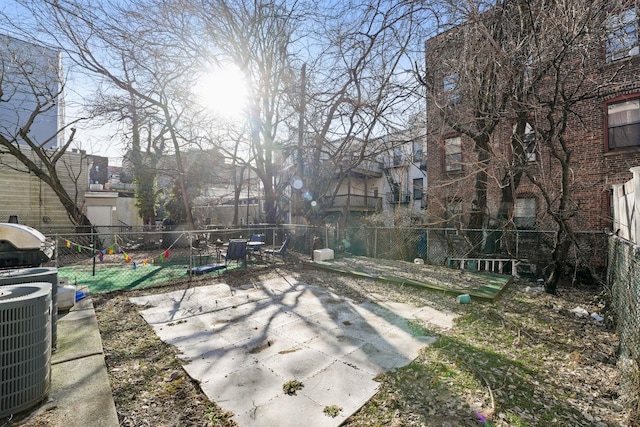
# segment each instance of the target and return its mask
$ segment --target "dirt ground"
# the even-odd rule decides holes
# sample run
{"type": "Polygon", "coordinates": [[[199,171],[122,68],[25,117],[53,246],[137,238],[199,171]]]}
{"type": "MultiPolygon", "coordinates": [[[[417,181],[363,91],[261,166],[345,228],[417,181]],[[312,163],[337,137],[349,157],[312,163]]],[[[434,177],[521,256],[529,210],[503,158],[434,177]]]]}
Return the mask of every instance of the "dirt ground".
{"type": "MultiPolygon", "coordinates": [[[[511,284],[495,304],[481,303],[462,305],[456,303],[455,298],[437,293],[304,268],[298,263],[276,267],[252,267],[242,272],[205,277],[197,281],[176,283],[166,287],[93,296],[114,398],[121,426],[234,426],[231,415],[223,411],[213,402],[209,402],[196,383],[186,375],[176,350],[160,341],[127,298],[136,295],[166,292],[187,287],[207,285],[222,281],[232,286],[285,274],[294,275],[300,280],[324,286],[357,302],[364,301],[371,293],[393,301],[405,302],[465,314],[477,309],[476,323],[490,317],[495,329],[504,329],[513,340],[494,350],[506,357],[521,357],[523,346],[533,354],[538,347],[551,348],[535,362],[545,374],[531,382],[546,381],[550,388],[571,387],[567,398],[562,404],[569,407],[570,415],[549,421],[523,409],[525,423],[509,418],[509,411],[522,405],[506,390],[501,390],[483,373],[484,382],[473,383],[456,397],[438,392],[432,377],[430,381],[418,380],[404,372],[380,376],[380,391],[358,412],[345,422],[346,426],[386,425],[391,426],[432,426],[445,427],[482,425],[472,409],[478,406],[492,426],[529,425],[591,425],[599,427],[633,425],[618,396],[616,381],[616,334],[604,325],[589,318],[577,318],[571,310],[581,306],[591,313],[602,309],[594,298],[598,290],[585,287],[561,287],[557,297],[539,292],[534,283],[518,282],[511,284]],[[516,319],[525,318],[530,314],[546,324],[546,330],[535,332],[517,323],[516,319]]],[[[457,327],[450,331],[434,331],[447,337],[455,337],[457,327]]],[[[429,356],[422,356],[423,363],[429,356]]]]}

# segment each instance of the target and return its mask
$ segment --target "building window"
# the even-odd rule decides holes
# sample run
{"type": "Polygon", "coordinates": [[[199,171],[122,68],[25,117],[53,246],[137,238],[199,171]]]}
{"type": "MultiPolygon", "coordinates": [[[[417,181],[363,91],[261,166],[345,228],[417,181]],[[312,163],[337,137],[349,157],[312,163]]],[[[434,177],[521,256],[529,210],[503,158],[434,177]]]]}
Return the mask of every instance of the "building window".
{"type": "Polygon", "coordinates": [[[612,15],[605,21],[606,37],[606,59],[608,62],[640,54],[638,35],[638,20],[636,8],[634,7],[617,14],[612,15]]]}
{"type": "Polygon", "coordinates": [[[524,197],[515,199],[514,210],[514,222],[518,228],[532,228],[536,225],[537,207],[536,199],[532,197],[524,197]]]}
{"type": "Polygon", "coordinates": [[[462,170],[462,152],[461,137],[455,137],[446,139],[444,144],[445,152],[445,172],[451,172],[458,171],[462,170]]]}
{"type": "Polygon", "coordinates": [[[413,196],[414,200],[421,200],[423,197],[424,188],[423,185],[423,178],[415,178],[417,179],[413,179],[413,196]]]}
{"type": "Polygon", "coordinates": [[[608,133],[608,148],[611,149],[640,146],[640,99],[636,99],[608,105],[607,119],[608,133]]]}
{"type": "Polygon", "coordinates": [[[459,78],[458,73],[452,73],[447,75],[443,79],[443,90],[444,98],[447,104],[456,104],[460,103],[459,78]]]}
{"type": "MultiPolygon", "coordinates": [[[[536,135],[534,130],[530,123],[526,123],[525,129],[522,138],[522,143],[524,154],[527,162],[534,162],[537,160],[536,149],[537,146],[536,141],[536,135]]],[[[514,125],[514,135],[517,129],[517,125],[514,125]]]]}
{"type": "Polygon", "coordinates": [[[413,162],[416,163],[420,164],[422,162],[423,158],[423,147],[421,143],[414,143],[413,146],[413,162]]]}
{"type": "Polygon", "coordinates": [[[537,160],[536,153],[536,135],[534,129],[528,122],[525,128],[525,132],[523,136],[523,142],[525,150],[527,162],[534,162],[537,160]]]}

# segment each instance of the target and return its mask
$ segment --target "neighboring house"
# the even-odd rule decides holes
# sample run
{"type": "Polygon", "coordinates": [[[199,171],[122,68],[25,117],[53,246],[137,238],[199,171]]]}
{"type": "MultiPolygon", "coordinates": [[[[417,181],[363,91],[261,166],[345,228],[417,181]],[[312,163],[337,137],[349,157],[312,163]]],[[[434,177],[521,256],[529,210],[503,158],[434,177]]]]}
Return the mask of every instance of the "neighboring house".
{"type": "Polygon", "coordinates": [[[320,197],[316,204],[319,216],[323,217],[325,223],[338,223],[344,226],[352,224],[371,214],[378,212],[382,209],[381,179],[382,175],[382,169],[379,162],[375,160],[359,160],[352,157],[344,158],[342,171],[336,171],[334,160],[323,159],[321,164],[326,167],[330,167],[334,172],[329,180],[325,194],[320,197]]]}
{"type": "Polygon", "coordinates": [[[89,182],[90,188],[101,189],[106,188],[109,181],[109,174],[108,157],[89,155],[89,182]]]}
{"type": "MultiPolygon", "coordinates": [[[[58,229],[67,229],[72,226],[65,210],[61,204],[56,194],[43,182],[32,173],[28,173],[23,165],[14,158],[7,156],[3,156],[0,172],[2,179],[2,185],[0,185],[0,199],[2,203],[0,210],[0,222],[7,222],[11,216],[16,216],[18,222],[35,228],[43,232],[54,232],[58,229]]],[[[77,195],[77,202],[80,207],[84,204],[84,195],[88,188],[88,157],[82,153],[66,153],[58,163],[57,170],[64,189],[72,196],[77,195]]]]}
{"type": "MultiPolygon", "coordinates": [[[[74,150],[63,155],[57,165],[58,176],[68,194],[76,198],[76,203],[98,229],[110,232],[114,229],[126,229],[143,226],[138,214],[133,193],[101,190],[96,187],[102,184],[90,183],[90,173],[91,165],[101,164],[106,161],[105,157],[87,155],[81,151],[74,150]],[[92,186],[97,189],[92,191],[92,186]]],[[[32,173],[28,173],[23,165],[14,158],[5,155],[0,166],[0,175],[3,185],[0,186],[0,199],[2,203],[0,210],[0,222],[8,222],[13,217],[20,223],[33,227],[45,233],[67,232],[75,230],[57,196],[49,187],[32,173]]]]}
{"type": "Polygon", "coordinates": [[[424,136],[422,127],[416,127],[407,131],[385,136],[391,148],[378,156],[382,167],[383,175],[380,186],[384,195],[382,208],[383,214],[383,222],[388,226],[405,226],[426,224],[426,213],[425,209],[427,205],[426,188],[427,188],[426,159],[424,153],[424,136]]]}
{"type": "MultiPolygon", "coordinates": [[[[368,141],[355,141],[350,151],[353,155],[345,156],[339,161],[326,155],[322,162],[323,167],[335,171],[330,176],[325,194],[321,197],[317,206],[319,216],[323,217],[326,223],[337,223],[343,226],[359,224],[366,219],[370,223],[382,224],[386,226],[423,224],[425,220],[423,208],[427,205],[425,194],[427,182],[423,143],[424,139],[423,127],[417,126],[410,130],[391,133],[368,141]],[[354,153],[361,153],[359,146],[366,143],[361,159],[354,153]]],[[[334,145],[341,143],[337,141],[334,145]]]]}
{"type": "MultiPolygon", "coordinates": [[[[209,183],[200,196],[196,197],[193,204],[194,219],[200,228],[211,225],[220,226],[232,226],[236,208],[235,187],[232,177],[233,168],[228,164],[221,164],[216,166],[215,182],[209,183]]],[[[255,224],[263,221],[264,215],[261,203],[260,179],[254,174],[248,174],[244,168],[242,176],[238,176],[238,182],[241,186],[237,202],[237,225],[255,224]]]]}
{"type": "Polygon", "coordinates": [[[31,115],[36,109],[38,104],[46,105],[46,109],[40,112],[34,120],[28,136],[35,143],[49,149],[55,149],[64,138],[63,126],[64,122],[64,99],[62,95],[63,87],[61,81],[62,70],[61,55],[59,51],[46,47],[30,43],[5,35],[0,35],[0,75],[2,91],[0,103],[0,132],[6,135],[18,135],[18,130],[24,127],[31,115]],[[56,100],[51,104],[51,99],[56,100]]]}
{"type": "MultiPolygon", "coordinates": [[[[4,35],[0,35],[0,133],[10,141],[16,140],[20,145],[21,152],[38,162],[36,156],[23,139],[15,138],[29,123],[30,129],[26,137],[34,144],[44,148],[45,152],[57,150],[64,139],[64,100],[63,95],[61,55],[59,51],[23,41],[4,35]]],[[[108,158],[88,155],[84,151],[72,149],[65,152],[56,164],[56,173],[66,192],[94,225],[111,227],[124,224],[137,225],[138,220],[134,200],[117,193],[108,193],[101,191],[108,182],[108,158]],[[90,190],[101,190],[97,194],[90,190]]],[[[0,210],[0,221],[15,221],[38,229],[46,233],[65,232],[72,231],[74,227],[59,199],[49,186],[27,170],[14,156],[2,155],[0,174],[2,181],[0,188],[0,199],[2,203],[0,210]]]]}
{"type": "MultiPolygon", "coordinates": [[[[598,21],[604,37],[595,40],[588,57],[582,59],[593,91],[573,106],[564,137],[571,154],[571,184],[577,213],[574,225],[577,232],[600,232],[611,227],[611,197],[613,184],[622,184],[630,178],[630,167],[640,164],[640,50],[639,9],[631,2],[632,7],[609,15],[598,21]]],[[[440,91],[439,96],[427,104],[428,135],[427,139],[428,211],[431,224],[464,228],[468,223],[471,212],[476,208],[475,173],[479,169],[478,155],[470,138],[445,124],[441,115],[472,107],[464,102],[468,99],[458,85],[462,78],[456,71],[456,61],[474,60],[461,52],[460,45],[466,42],[464,29],[461,25],[433,38],[426,42],[426,59],[432,86],[440,91]]],[[[503,184],[504,166],[513,164],[514,153],[509,142],[515,130],[514,121],[504,119],[492,133],[489,146],[493,156],[485,168],[488,172],[487,207],[489,221],[486,226],[493,227],[499,220],[507,220],[520,229],[546,229],[554,226],[552,221],[542,222],[546,212],[546,202],[532,182],[524,175],[510,204],[507,218],[499,218],[503,184]]],[[[546,180],[559,188],[559,171],[556,161],[545,148],[538,145],[534,130],[536,117],[532,117],[524,130],[522,141],[526,167],[536,179],[546,180]]],[[[543,25],[539,31],[548,30],[543,25]]]]}
{"type": "MultiPolygon", "coordinates": [[[[239,205],[238,224],[255,223],[259,218],[257,202],[259,196],[256,185],[257,180],[255,176],[245,177],[238,177],[238,181],[234,183],[233,174],[234,169],[230,163],[225,163],[225,159],[216,148],[207,150],[195,150],[182,152],[181,157],[192,202],[192,209],[195,225],[199,228],[208,225],[232,225],[234,216],[235,202],[235,191],[236,185],[241,186],[238,201],[239,205]],[[247,181],[251,182],[249,193],[247,191],[247,181]],[[247,211],[247,196],[249,200],[249,208],[247,211]]],[[[156,190],[159,194],[156,215],[156,220],[160,221],[168,217],[165,207],[170,198],[178,176],[175,156],[171,154],[158,157],[157,163],[156,190]]],[[[119,181],[133,181],[134,170],[130,152],[124,155],[121,168],[110,168],[109,188],[121,190],[135,190],[135,184],[128,184],[119,181]]]]}
{"type": "Polygon", "coordinates": [[[135,195],[135,186],[131,184],[121,184],[113,175],[114,169],[109,166],[107,157],[87,155],[88,171],[88,191],[84,195],[86,215],[99,232],[127,231],[143,227],[143,221],[138,212],[135,195]]]}

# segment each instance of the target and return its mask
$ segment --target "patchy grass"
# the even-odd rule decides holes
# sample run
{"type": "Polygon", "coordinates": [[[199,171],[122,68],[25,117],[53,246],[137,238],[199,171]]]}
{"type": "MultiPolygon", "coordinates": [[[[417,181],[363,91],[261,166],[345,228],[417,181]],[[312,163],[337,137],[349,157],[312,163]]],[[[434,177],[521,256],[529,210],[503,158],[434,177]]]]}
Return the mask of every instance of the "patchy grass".
{"type": "Polygon", "coordinates": [[[283,390],[285,394],[290,395],[295,395],[297,391],[301,390],[304,386],[305,385],[301,382],[297,380],[290,380],[283,384],[283,390]]]}
{"type": "MultiPolygon", "coordinates": [[[[570,301],[544,294],[525,293],[516,288],[510,290],[503,301],[496,304],[474,304],[463,307],[450,306],[460,311],[460,315],[451,331],[428,331],[437,340],[422,349],[420,356],[407,366],[380,376],[381,389],[370,402],[345,422],[346,426],[382,425],[477,426],[485,420],[493,426],[611,426],[620,425],[615,388],[615,334],[590,319],[577,319],[567,310],[578,304],[589,304],[589,301],[570,301]],[[593,353],[584,349],[599,349],[593,353]]],[[[410,324],[412,330],[419,330],[416,325],[410,324]]]]}
{"type": "Polygon", "coordinates": [[[325,406],[323,410],[324,414],[330,417],[334,418],[338,416],[342,410],[342,408],[336,405],[331,405],[329,406],[325,406]]]}

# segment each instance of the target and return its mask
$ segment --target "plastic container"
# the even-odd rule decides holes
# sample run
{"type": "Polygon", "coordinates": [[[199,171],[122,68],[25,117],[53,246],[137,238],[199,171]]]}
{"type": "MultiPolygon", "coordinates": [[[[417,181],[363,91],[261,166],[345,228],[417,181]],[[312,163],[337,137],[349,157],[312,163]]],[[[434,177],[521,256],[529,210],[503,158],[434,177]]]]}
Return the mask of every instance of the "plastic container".
{"type": "Polygon", "coordinates": [[[461,304],[470,304],[471,302],[471,298],[469,294],[462,294],[457,296],[457,302],[461,304]]]}
{"type": "Polygon", "coordinates": [[[74,286],[65,285],[67,286],[59,286],[57,292],[58,290],[58,310],[68,311],[75,306],[75,296],[76,290],[74,286]]]}
{"type": "Polygon", "coordinates": [[[318,249],[313,251],[313,261],[321,261],[334,259],[334,252],[332,249],[328,248],[323,248],[325,249],[318,249]]]}

